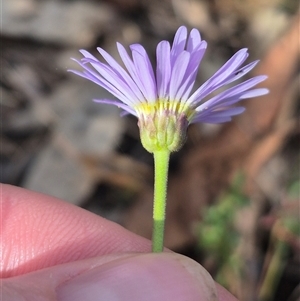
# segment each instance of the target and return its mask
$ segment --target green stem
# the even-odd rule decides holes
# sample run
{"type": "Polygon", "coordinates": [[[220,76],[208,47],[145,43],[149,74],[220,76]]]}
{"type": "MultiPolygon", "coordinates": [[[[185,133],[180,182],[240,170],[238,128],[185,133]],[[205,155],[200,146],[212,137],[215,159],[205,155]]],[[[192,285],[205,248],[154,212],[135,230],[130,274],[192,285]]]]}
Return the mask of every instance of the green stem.
{"type": "Polygon", "coordinates": [[[273,300],[276,290],[283,273],[284,269],[286,265],[286,258],[288,250],[288,246],[286,242],[280,241],[278,240],[275,246],[275,250],[270,262],[269,266],[262,284],[261,288],[260,288],[258,300],[261,301],[269,301],[273,300]]]}
{"type": "Polygon", "coordinates": [[[154,184],[154,193],[153,216],[153,223],[152,246],[152,252],[163,252],[164,236],[165,221],[166,201],[167,190],[168,172],[170,151],[166,150],[160,150],[153,153],[154,157],[154,167],[155,171],[154,184]]]}

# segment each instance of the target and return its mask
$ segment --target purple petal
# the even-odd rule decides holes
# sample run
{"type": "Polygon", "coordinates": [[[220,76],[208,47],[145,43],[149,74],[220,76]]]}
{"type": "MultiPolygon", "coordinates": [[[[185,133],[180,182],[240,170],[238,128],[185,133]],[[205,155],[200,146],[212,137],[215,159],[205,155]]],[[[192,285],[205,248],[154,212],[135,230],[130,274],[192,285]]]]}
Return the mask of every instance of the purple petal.
{"type": "MultiPolygon", "coordinates": [[[[122,79],[118,74],[113,71],[113,69],[97,60],[95,57],[88,52],[84,50],[80,50],[80,52],[84,55],[86,59],[82,59],[83,62],[89,62],[98,72],[102,77],[101,80],[107,84],[112,85],[122,93],[127,99],[126,103],[136,104],[140,101],[132,91],[127,82],[122,79]]],[[[80,65],[91,73],[92,73],[92,71],[83,65],[81,63],[80,65]]],[[[100,79],[99,75],[98,77],[93,71],[93,75],[100,79]]]]}
{"type": "Polygon", "coordinates": [[[248,73],[249,72],[256,66],[259,61],[260,60],[257,60],[235,71],[227,78],[214,87],[214,90],[216,90],[221,87],[225,85],[227,85],[237,80],[248,73]]]}
{"type": "Polygon", "coordinates": [[[199,117],[197,120],[193,120],[192,124],[193,123],[203,123],[218,124],[228,122],[232,120],[232,118],[230,117],[219,117],[208,116],[203,118],[199,117]]]}
{"type": "Polygon", "coordinates": [[[108,66],[98,61],[91,61],[90,63],[99,73],[106,82],[111,84],[123,94],[127,99],[126,103],[133,105],[134,105],[140,102],[140,101],[132,91],[126,82],[120,77],[108,66]]]}
{"type": "Polygon", "coordinates": [[[138,74],[134,64],[132,60],[129,56],[127,52],[123,46],[119,43],[117,43],[117,47],[121,58],[126,68],[133,79],[141,91],[144,96],[144,98],[146,98],[147,92],[143,85],[141,80],[138,74]]]}
{"type": "Polygon", "coordinates": [[[122,78],[124,82],[128,83],[128,86],[139,100],[144,98],[140,90],[136,84],[128,74],[106,51],[99,47],[97,49],[98,51],[103,57],[111,67],[116,74],[121,78],[122,78]]]}
{"type": "Polygon", "coordinates": [[[150,102],[155,102],[157,97],[156,86],[155,78],[151,64],[147,54],[143,47],[141,45],[135,44],[136,45],[131,45],[133,60],[137,74],[141,80],[141,82],[144,88],[146,93],[145,98],[150,102]]]}
{"type": "Polygon", "coordinates": [[[118,107],[135,116],[137,116],[136,112],[132,107],[128,106],[125,104],[119,101],[104,99],[93,99],[94,102],[99,103],[105,104],[114,105],[118,107]]]}
{"type": "Polygon", "coordinates": [[[116,97],[122,101],[127,104],[130,102],[126,96],[122,93],[113,85],[109,82],[100,76],[100,75],[89,68],[84,64],[78,61],[76,62],[86,70],[87,71],[81,72],[74,70],[68,70],[71,72],[87,79],[95,83],[105,89],[116,97]]]}
{"type": "Polygon", "coordinates": [[[200,101],[219,87],[224,84],[222,82],[226,80],[246,59],[248,56],[247,49],[242,49],[239,51],[228,60],[217,72],[209,79],[198,89],[194,92],[192,96],[188,99],[187,103],[191,104],[191,105],[196,103],[200,101]]]}
{"type": "Polygon", "coordinates": [[[241,99],[252,98],[265,95],[269,93],[269,90],[265,88],[260,88],[256,89],[250,90],[244,93],[241,97],[241,99]]]}
{"type": "Polygon", "coordinates": [[[255,60],[257,61],[252,62],[249,64],[239,69],[234,72],[233,72],[231,76],[227,78],[226,82],[221,83],[224,85],[225,85],[237,80],[238,79],[250,72],[259,62],[259,60],[255,60]]]}
{"type": "Polygon", "coordinates": [[[162,99],[167,97],[167,90],[169,85],[171,73],[170,54],[170,45],[167,41],[163,41],[158,44],[156,52],[157,52],[157,67],[156,71],[157,81],[157,85],[158,97],[162,99]]]}
{"type": "Polygon", "coordinates": [[[222,117],[227,117],[234,116],[240,114],[245,111],[245,108],[243,107],[229,107],[219,110],[208,110],[200,112],[194,116],[196,118],[199,116],[203,116],[203,117],[207,116],[222,117]]]}
{"type": "Polygon", "coordinates": [[[177,31],[174,38],[171,51],[171,65],[173,66],[177,58],[184,49],[186,45],[187,33],[187,29],[185,26],[181,26],[177,31]]]}
{"type": "Polygon", "coordinates": [[[244,112],[246,108],[242,107],[231,107],[233,108],[222,109],[224,110],[206,112],[206,111],[196,114],[191,122],[192,123],[202,122],[211,123],[221,123],[225,122],[230,121],[232,116],[235,116],[240,114],[244,112]]]}
{"type": "Polygon", "coordinates": [[[186,69],[189,63],[190,57],[190,53],[186,52],[188,51],[183,51],[178,57],[174,65],[172,72],[170,81],[169,96],[170,100],[175,100],[175,97],[178,90],[179,89],[183,79],[186,72],[186,69]]]}
{"type": "Polygon", "coordinates": [[[186,48],[188,52],[193,52],[194,49],[197,48],[201,41],[201,37],[199,31],[196,29],[192,29],[189,36],[187,43],[187,47],[186,48]]]}
{"type": "Polygon", "coordinates": [[[195,82],[199,67],[201,61],[205,52],[207,44],[204,40],[199,45],[197,49],[192,53],[191,52],[191,57],[186,72],[183,82],[176,95],[177,100],[179,97],[184,104],[188,98],[193,87],[195,82]]]}
{"type": "Polygon", "coordinates": [[[267,78],[267,76],[257,76],[255,77],[250,79],[238,85],[228,89],[215,96],[204,103],[197,107],[196,111],[201,111],[203,108],[208,107],[219,105],[223,105],[224,101],[227,101],[228,99],[232,99],[233,103],[236,99],[241,99],[243,93],[267,78]]]}

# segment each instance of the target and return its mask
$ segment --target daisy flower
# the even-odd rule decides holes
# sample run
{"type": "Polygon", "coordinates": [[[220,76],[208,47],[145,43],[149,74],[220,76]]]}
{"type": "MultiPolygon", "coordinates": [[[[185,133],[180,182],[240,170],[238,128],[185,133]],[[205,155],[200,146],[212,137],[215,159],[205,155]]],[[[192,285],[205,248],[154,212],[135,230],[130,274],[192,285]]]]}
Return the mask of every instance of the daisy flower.
{"type": "Polygon", "coordinates": [[[95,100],[96,102],[116,105],[125,111],[137,117],[143,145],[150,153],[157,149],[166,148],[171,151],[179,150],[185,140],[186,130],[190,123],[223,123],[231,120],[232,116],[240,114],[244,111],[244,107],[235,105],[244,99],[260,96],[269,92],[265,88],[252,88],[267,78],[263,75],[254,77],[225,90],[209,98],[213,92],[241,78],[255,67],[258,61],[242,66],[249,55],[247,49],[241,49],[234,55],[209,79],[192,93],[199,67],[207,46],[206,41],[202,40],[199,31],[193,28],[188,36],[187,28],[183,26],[176,31],[172,47],[168,41],[161,41],[158,45],[156,51],[156,70],[154,70],[145,49],[139,44],[130,45],[131,57],[120,43],[116,44],[125,69],[116,60],[100,47],[96,48],[107,63],[102,62],[85,50],[80,51],[83,57],[80,61],[74,59],[83,69],[83,71],[69,70],[72,72],[94,82],[115,96],[119,100],[95,100]]]}
{"type": "Polygon", "coordinates": [[[96,48],[104,60],[100,61],[90,53],[84,50],[80,51],[83,56],[80,60],[73,59],[82,67],[82,71],[70,70],[70,71],[95,83],[115,96],[117,100],[100,99],[95,102],[116,105],[124,111],[137,117],[140,131],[141,141],[146,150],[153,153],[155,166],[153,249],[156,253],[163,250],[163,238],[165,215],[166,191],[169,156],[171,152],[179,150],[185,141],[188,125],[194,123],[222,123],[230,121],[233,116],[243,113],[244,108],[238,104],[243,99],[261,96],[269,92],[264,88],[253,88],[268,77],[263,75],[250,78],[242,82],[232,85],[236,81],[251,71],[256,65],[258,61],[243,65],[248,57],[248,49],[241,49],[230,58],[220,69],[198,88],[194,88],[199,66],[207,47],[207,43],[201,39],[198,29],[192,29],[189,34],[186,27],[182,26],[177,31],[172,45],[167,41],[161,41],[156,47],[156,68],[153,68],[146,50],[139,44],[130,45],[130,56],[122,45],[117,43],[118,52],[122,61],[122,66],[102,48],[96,48]],[[231,87],[224,89],[230,83],[231,87]]]}

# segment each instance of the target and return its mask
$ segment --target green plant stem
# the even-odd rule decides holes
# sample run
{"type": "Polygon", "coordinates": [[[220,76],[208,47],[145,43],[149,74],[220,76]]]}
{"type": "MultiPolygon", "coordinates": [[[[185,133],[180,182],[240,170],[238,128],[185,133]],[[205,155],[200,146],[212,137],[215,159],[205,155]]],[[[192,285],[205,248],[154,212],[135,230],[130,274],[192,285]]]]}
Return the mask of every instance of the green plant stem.
{"type": "Polygon", "coordinates": [[[270,301],[274,299],[274,295],[276,291],[277,287],[286,265],[286,255],[288,251],[288,246],[286,242],[278,240],[275,245],[275,249],[273,254],[266,274],[259,292],[259,296],[258,301],[270,301]]]}
{"type": "Polygon", "coordinates": [[[170,151],[166,150],[160,150],[153,153],[154,157],[154,167],[155,171],[154,184],[154,193],[153,216],[153,222],[152,245],[152,252],[163,252],[164,238],[165,221],[166,201],[167,190],[168,172],[170,151]]]}

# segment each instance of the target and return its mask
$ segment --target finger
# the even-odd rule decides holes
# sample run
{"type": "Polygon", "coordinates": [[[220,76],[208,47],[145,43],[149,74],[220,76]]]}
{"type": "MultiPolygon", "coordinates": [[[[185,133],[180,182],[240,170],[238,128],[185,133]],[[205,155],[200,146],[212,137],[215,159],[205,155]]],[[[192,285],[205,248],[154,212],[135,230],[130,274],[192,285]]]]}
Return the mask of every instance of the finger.
{"type": "MultiPolygon", "coordinates": [[[[6,185],[0,185],[2,217],[1,215],[1,254],[5,255],[1,263],[1,269],[4,275],[8,277],[49,266],[82,258],[92,257],[94,253],[99,254],[111,253],[125,250],[130,251],[142,251],[149,249],[149,242],[141,238],[106,220],[51,197],[6,185]],[[83,244],[78,248],[79,239],[76,235],[80,219],[88,219],[89,223],[85,233],[90,235],[90,240],[83,239],[83,244]],[[56,247],[60,239],[69,241],[68,247],[73,245],[73,249],[70,254],[67,248],[62,250],[55,260],[56,247]],[[112,233],[110,245],[103,247],[101,241],[110,241],[110,236],[104,230],[112,233]],[[43,244],[45,238],[48,252],[42,253],[40,249],[43,244]],[[127,244],[122,244],[122,237],[127,238],[127,244]],[[28,247],[26,241],[31,247],[31,256],[28,247]],[[39,254],[39,258],[34,258],[34,254],[39,254]],[[103,232],[102,239],[98,235],[103,232]],[[76,254],[79,250],[83,254],[76,254]],[[49,258],[52,253],[54,258],[49,258]],[[47,236],[48,231],[51,235],[47,236]],[[7,256],[9,252],[11,256],[7,256]]],[[[69,271],[64,264],[24,276],[11,278],[13,283],[18,283],[18,278],[26,286],[26,279],[30,278],[28,292],[42,291],[44,286],[40,283],[44,278],[49,286],[52,280],[52,287],[72,276],[83,273],[83,271],[102,264],[104,259],[92,258],[87,260],[69,264],[69,271]],[[56,274],[52,272],[43,278],[43,274],[52,269],[58,271],[56,274]],[[31,289],[33,284],[36,284],[36,289],[31,289]],[[57,277],[60,273],[61,277],[57,277]]],[[[222,300],[235,300],[219,286],[217,287],[222,300]]],[[[16,295],[13,286],[4,286],[4,293],[16,295]]],[[[16,285],[21,291],[26,290],[20,283],[16,285]]],[[[117,255],[107,255],[105,261],[112,258],[117,255]]],[[[5,298],[5,300],[18,300],[13,298],[5,298]]]]}
{"type": "Polygon", "coordinates": [[[220,285],[217,283],[216,282],[216,287],[218,292],[219,300],[222,301],[238,301],[238,299],[237,299],[230,293],[224,288],[220,285]]]}
{"type": "Polygon", "coordinates": [[[1,239],[0,250],[2,258],[0,267],[1,277],[9,277],[22,274],[58,264],[101,255],[105,254],[127,252],[150,252],[150,242],[130,232],[116,224],[80,208],[59,200],[53,197],[11,186],[2,184],[0,188],[1,198],[1,239]]]}
{"type": "Polygon", "coordinates": [[[234,299],[218,299],[215,283],[205,269],[189,258],[173,253],[161,253],[157,254],[117,255],[112,255],[100,258],[95,258],[54,267],[17,277],[4,280],[4,299],[9,301],[34,300],[82,301],[103,300],[112,301],[117,300],[128,301],[168,300],[179,301],[234,301],[234,299]]]}

